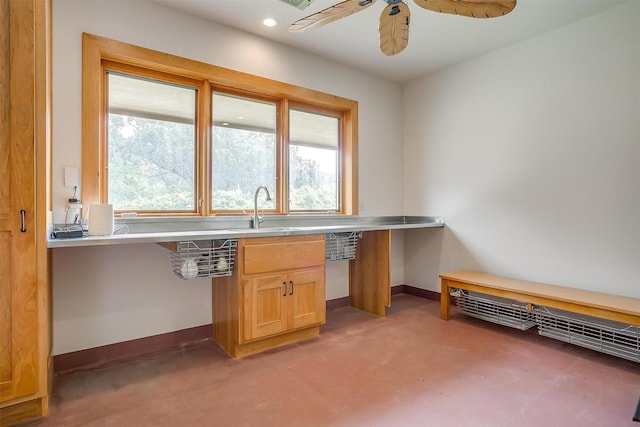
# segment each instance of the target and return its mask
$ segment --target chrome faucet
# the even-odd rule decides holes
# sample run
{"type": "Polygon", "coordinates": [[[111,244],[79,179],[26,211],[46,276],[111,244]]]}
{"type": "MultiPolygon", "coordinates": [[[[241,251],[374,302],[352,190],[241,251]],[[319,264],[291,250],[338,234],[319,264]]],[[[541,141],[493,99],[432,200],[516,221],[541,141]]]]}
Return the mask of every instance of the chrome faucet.
{"type": "Polygon", "coordinates": [[[258,187],[255,193],[254,198],[254,214],[253,219],[252,228],[256,229],[259,228],[259,224],[264,221],[264,213],[262,217],[258,215],[258,195],[261,189],[264,189],[266,193],[266,201],[270,201],[272,200],[268,190],[266,186],[263,185],[258,187]]]}

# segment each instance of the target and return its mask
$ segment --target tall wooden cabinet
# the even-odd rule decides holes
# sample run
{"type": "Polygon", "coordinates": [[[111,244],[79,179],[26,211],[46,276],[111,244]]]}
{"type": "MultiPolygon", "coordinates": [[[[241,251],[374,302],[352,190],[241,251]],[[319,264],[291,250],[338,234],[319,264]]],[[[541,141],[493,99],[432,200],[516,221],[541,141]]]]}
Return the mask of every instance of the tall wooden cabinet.
{"type": "Polygon", "coordinates": [[[48,194],[50,123],[50,0],[0,0],[0,426],[8,425],[47,413],[51,346],[49,322],[48,257],[46,246],[47,215],[49,203],[48,194]]]}
{"type": "Polygon", "coordinates": [[[239,357],[318,335],[320,325],[326,322],[325,273],[325,235],[310,235],[312,236],[273,237],[242,239],[238,241],[236,269],[232,276],[213,279],[212,289],[213,305],[213,338],[232,356],[239,357]]]}

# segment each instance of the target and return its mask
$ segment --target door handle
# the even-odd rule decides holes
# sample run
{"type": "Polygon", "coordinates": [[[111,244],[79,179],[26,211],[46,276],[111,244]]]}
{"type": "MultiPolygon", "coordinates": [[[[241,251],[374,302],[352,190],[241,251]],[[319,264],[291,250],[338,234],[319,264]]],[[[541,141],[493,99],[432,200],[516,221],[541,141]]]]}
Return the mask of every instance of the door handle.
{"type": "Polygon", "coordinates": [[[287,285],[286,281],[283,281],[283,296],[287,296],[287,285]]]}
{"type": "Polygon", "coordinates": [[[21,211],[20,209],[21,219],[21,227],[20,231],[24,233],[25,232],[27,231],[25,227],[25,218],[26,210],[22,209],[21,211]]]}
{"type": "Polygon", "coordinates": [[[289,295],[293,295],[294,293],[294,285],[293,281],[289,281],[290,286],[291,286],[290,290],[289,295]]]}

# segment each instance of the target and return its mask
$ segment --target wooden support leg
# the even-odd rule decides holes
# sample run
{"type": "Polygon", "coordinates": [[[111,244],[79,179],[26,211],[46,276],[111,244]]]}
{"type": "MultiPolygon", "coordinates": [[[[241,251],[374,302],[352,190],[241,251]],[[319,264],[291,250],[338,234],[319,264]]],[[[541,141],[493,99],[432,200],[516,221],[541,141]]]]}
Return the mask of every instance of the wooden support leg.
{"type": "Polygon", "coordinates": [[[352,306],[377,315],[381,317],[385,316],[385,308],[390,305],[390,230],[363,232],[363,237],[358,243],[356,259],[350,261],[349,277],[350,281],[350,300],[352,306]]]}
{"type": "Polygon", "coordinates": [[[441,309],[440,316],[442,320],[449,320],[450,316],[450,302],[449,285],[447,279],[441,279],[441,297],[440,295],[441,309]]]}

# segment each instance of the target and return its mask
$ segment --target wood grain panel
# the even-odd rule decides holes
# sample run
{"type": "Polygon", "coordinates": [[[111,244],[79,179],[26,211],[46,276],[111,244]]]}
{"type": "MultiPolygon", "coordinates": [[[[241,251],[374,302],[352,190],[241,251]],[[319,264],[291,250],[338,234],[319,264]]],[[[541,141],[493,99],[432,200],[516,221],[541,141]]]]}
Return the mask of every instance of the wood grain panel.
{"type": "Polygon", "coordinates": [[[292,323],[290,326],[293,330],[319,324],[324,324],[326,321],[326,305],[324,272],[324,268],[317,268],[310,270],[288,274],[289,292],[286,298],[289,312],[289,318],[292,323]]]}
{"type": "Polygon", "coordinates": [[[238,277],[237,271],[234,271],[232,276],[212,278],[212,311],[213,337],[216,342],[230,354],[233,354],[235,346],[240,342],[239,309],[241,302],[239,299],[239,290],[237,285],[238,277]]]}
{"type": "Polygon", "coordinates": [[[391,301],[390,286],[390,230],[381,230],[379,231],[370,231],[362,233],[362,237],[358,243],[356,258],[349,263],[350,292],[351,305],[355,307],[382,317],[385,317],[385,307],[390,305],[391,301]]]}
{"type": "Polygon", "coordinates": [[[242,357],[258,353],[278,347],[293,343],[310,338],[318,336],[320,333],[320,327],[310,327],[293,331],[285,334],[281,334],[253,341],[238,345],[229,353],[234,357],[242,357]]]}
{"type": "Polygon", "coordinates": [[[4,255],[0,257],[0,357],[0,383],[10,381],[12,372],[12,351],[13,347],[12,343],[11,310],[12,292],[11,281],[3,279],[10,277],[11,273],[10,266],[10,258],[3,254],[11,254],[10,243],[11,245],[11,236],[9,231],[0,232],[0,252],[4,255]]]}
{"type": "Polygon", "coordinates": [[[287,319],[286,302],[282,294],[286,292],[284,288],[285,278],[282,274],[263,277],[255,278],[244,281],[243,289],[244,297],[243,317],[244,323],[244,340],[250,340],[280,333],[287,329],[287,319]]]}
{"type": "MultiPolygon", "coordinates": [[[[35,212],[35,181],[35,104],[35,46],[34,3],[29,1],[9,1],[9,100],[10,104],[9,121],[9,138],[2,141],[3,149],[9,153],[8,167],[0,171],[0,181],[9,181],[10,201],[8,212],[4,212],[0,218],[0,232],[11,235],[7,250],[2,253],[9,261],[9,268],[2,267],[3,275],[0,280],[9,284],[10,312],[10,330],[11,373],[0,385],[0,402],[35,393],[38,386],[38,304],[36,291],[35,212]],[[25,211],[24,232],[21,232],[21,210],[25,211]]],[[[3,31],[7,30],[4,23],[3,31]]]]}
{"type": "Polygon", "coordinates": [[[0,262],[0,346],[0,426],[45,414],[48,410],[48,376],[50,348],[48,297],[49,276],[46,243],[47,212],[49,204],[50,116],[51,87],[50,82],[50,32],[51,4],[50,0],[0,0],[0,236],[0,248],[2,255],[0,262]]]}
{"type": "Polygon", "coordinates": [[[12,371],[11,354],[12,350],[11,331],[11,301],[12,297],[10,275],[11,234],[10,213],[10,155],[10,71],[9,64],[10,40],[9,1],[1,0],[0,5],[0,253],[4,255],[0,256],[0,383],[10,381],[12,371]]]}
{"type": "Polygon", "coordinates": [[[16,404],[11,406],[0,408],[0,425],[1,427],[13,425],[29,419],[35,418],[47,414],[43,409],[43,403],[40,399],[36,399],[16,404]]]}
{"type": "Polygon", "coordinates": [[[311,235],[313,236],[307,236],[279,238],[252,239],[245,247],[243,263],[243,273],[247,275],[268,272],[290,270],[302,267],[316,266],[323,265],[325,260],[325,250],[324,235],[320,236],[311,235]]]}
{"type": "Polygon", "coordinates": [[[34,20],[35,92],[34,100],[35,104],[34,130],[35,154],[34,158],[35,168],[34,210],[35,228],[35,258],[36,278],[38,346],[38,391],[36,400],[40,403],[41,414],[46,415],[49,410],[49,398],[53,382],[53,330],[52,326],[53,310],[51,302],[52,287],[51,252],[47,247],[47,230],[50,225],[48,212],[52,211],[51,198],[51,165],[52,137],[51,133],[52,113],[52,0],[35,0],[34,5],[34,20]]]}
{"type": "MultiPolygon", "coordinates": [[[[10,126],[10,41],[9,1],[3,0],[0,3],[0,171],[8,171],[10,158],[9,154],[10,126]]],[[[7,179],[0,179],[0,214],[9,212],[10,208],[10,181],[7,179]]]]}

